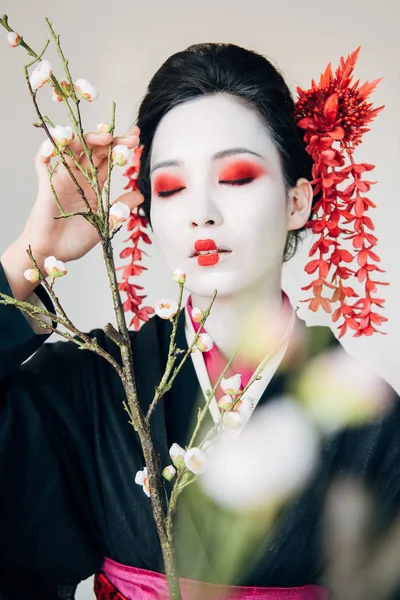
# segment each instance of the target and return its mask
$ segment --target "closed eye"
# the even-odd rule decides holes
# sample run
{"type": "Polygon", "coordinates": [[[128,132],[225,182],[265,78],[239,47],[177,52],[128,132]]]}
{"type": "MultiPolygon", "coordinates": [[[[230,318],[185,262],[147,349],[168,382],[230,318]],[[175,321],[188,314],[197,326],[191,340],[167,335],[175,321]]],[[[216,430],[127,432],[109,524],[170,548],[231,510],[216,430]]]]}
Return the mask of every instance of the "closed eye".
{"type": "Polygon", "coordinates": [[[184,189],[186,188],[182,187],[174,190],[168,190],[162,191],[160,190],[157,195],[160,197],[168,197],[179,192],[184,189]]]}
{"type": "Polygon", "coordinates": [[[228,185],[236,185],[241,186],[239,185],[244,185],[251,182],[256,178],[252,177],[247,177],[249,178],[245,178],[234,180],[220,180],[220,183],[228,185]]]}

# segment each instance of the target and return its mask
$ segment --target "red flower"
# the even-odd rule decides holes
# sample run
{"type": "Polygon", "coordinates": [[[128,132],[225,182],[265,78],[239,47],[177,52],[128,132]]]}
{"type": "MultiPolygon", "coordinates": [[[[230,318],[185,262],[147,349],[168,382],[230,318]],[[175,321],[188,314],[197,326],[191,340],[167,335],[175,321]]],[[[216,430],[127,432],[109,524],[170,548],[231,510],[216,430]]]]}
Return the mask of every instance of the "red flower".
{"type": "MultiPolygon", "coordinates": [[[[133,233],[124,241],[133,243],[120,252],[120,258],[129,258],[129,264],[117,267],[117,270],[123,270],[122,280],[119,284],[119,290],[125,293],[127,297],[123,304],[124,312],[132,312],[134,316],[131,320],[129,326],[137,330],[140,328],[140,321],[144,322],[149,320],[149,316],[154,313],[154,308],[140,306],[147,295],[138,295],[137,290],[143,290],[142,286],[130,283],[130,278],[141,274],[147,268],[139,264],[145,251],[137,246],[141,241],[147,244],[151,244],[151,239],[143,230],[148,224],[146,217],[139,211],[143,210],[139,207],[132,211],[126,225],[128,231],[133,233]]],[[[140,158],[143,150],[143,146],[135,148],[133,152],[132,163],[124,173],[124,176],[128,177],[128,182],[124,189],[129,189],[133,191],[138,190],[137,181],[140,165],[140,158]]]]}
{"type": "Polygon", "coordinates": [[[314,311],[322,307],[326,312],[331,312],[331,303],[339,302],[340,306],[333,312],[332,321],[344,318],[339,326],[341,338],[349,328],[355,331],[355,337],[373,334],[386,319],[371,310],[373,301],[382,307],[384,300],[372,300],[371,294],[377,292],[377,285],[389,285],[385,282],[371,281],[370,274],[374,271],[383,271],[371,262],[380,262],[379,256],[373,251],[378,239],[365,229],[374,230],[373,221],[366,213],[376,205],[368,198],[363,196],[376,182],[362,179],[363,174],[373,169],[374,165],[367,163],[356,164],[353,159],[354,149],[360,144],[363,134],[369,130],[366,126],[384,107],[373,108],[367,99],[381,79],[359,85],[359,81],[352,83],[353,71],[361,48],[357,49],[344,60],[343,56],[334,74],[330,63],[320,78],[319,85],[313,81],[308,91],[297,87],[298,97],[294,115],[298,125],[303,131],[307,150],[314,162],[312,171],[314,195],[320,193],[321,197],[313,206],[313,219],[305,226],[321,237],[313,245],[309,253],[310,258],[319,252],[319,257],[310,261],[304,269],[310,274],[318,270],[318,278],[302,290],[313,289],[314,297],[302,301],[310,303],[309,308],[314,311]],[[359,295],[350,287],[344,287],[343,281],[355,276],[359,282],[364,284],[365,297],[351,305],[348,300],[359,295]],[[339,238],[352,241],[354,253],[340,247],[339,238]],[[321,297],[323,286],[335,289],[331,299],[321,297]],[[354,271],[342,263],[357,262],[359,269],[354,271]],[[346,181],[344,190],[337,187],[346,181]],[[345,167],[346,159],[350,163],[345,167]]]}

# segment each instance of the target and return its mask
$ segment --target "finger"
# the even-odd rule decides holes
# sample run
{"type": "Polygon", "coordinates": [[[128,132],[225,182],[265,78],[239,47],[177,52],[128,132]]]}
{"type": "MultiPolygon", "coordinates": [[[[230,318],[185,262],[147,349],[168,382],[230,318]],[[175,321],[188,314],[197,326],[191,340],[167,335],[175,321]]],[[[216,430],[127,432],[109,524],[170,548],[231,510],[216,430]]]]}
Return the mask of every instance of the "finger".
{"type": "Polygon", "coordinates": [[[136,208],[142,204],[144,200],[144,196],[138,191],[132,191],[123,194],[113,201],[112,200],[111,205],[112,205],[118,202],[122,202],[130,207],[130,211],[136,208]]]}

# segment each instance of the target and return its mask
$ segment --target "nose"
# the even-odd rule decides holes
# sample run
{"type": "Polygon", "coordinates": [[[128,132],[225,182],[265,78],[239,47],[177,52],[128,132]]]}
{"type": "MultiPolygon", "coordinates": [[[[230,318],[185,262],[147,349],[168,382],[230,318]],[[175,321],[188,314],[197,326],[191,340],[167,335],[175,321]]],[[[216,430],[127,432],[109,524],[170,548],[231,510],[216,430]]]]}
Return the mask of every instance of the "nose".
{"type": "Polygon", "coordinates": [[[223,220],[222,215],[217,205],[209,194],[202,194],[192,198],[192,202],[190,203],[189,216],[189,223],[191,228],[202,227],[209,227],[221,225],[223,220]]]}

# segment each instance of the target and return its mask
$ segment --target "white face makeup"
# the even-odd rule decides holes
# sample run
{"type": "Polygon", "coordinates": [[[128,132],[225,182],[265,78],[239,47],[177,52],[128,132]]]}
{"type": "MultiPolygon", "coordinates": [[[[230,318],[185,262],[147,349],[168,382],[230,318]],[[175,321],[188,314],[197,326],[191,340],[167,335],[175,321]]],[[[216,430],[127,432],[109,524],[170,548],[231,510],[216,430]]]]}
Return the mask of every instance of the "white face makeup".
{"type": "Polygon", "coordinates": [[[232,96],[220,94],[194,99],[172,109],[161,120],[154,137],[151,155],[151,184],[152,188],[151,219],[154,232],[171,272],[179,267],[187,273],[186,286],[189,291],[200,296],[209,297],[216,288],[220,297],[235,294],[263,280],[280,277],[282,258],[288,227],[288,207],[279,154],[267,130],[256,113],[232,96]],[[230,251],[191,257],[196,250],[207,251],[214,247],[230,251]]]}

